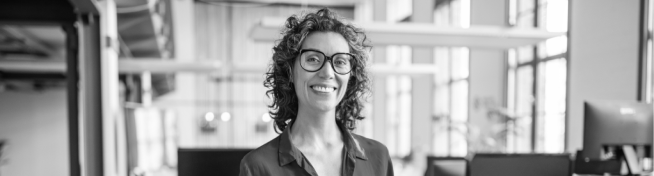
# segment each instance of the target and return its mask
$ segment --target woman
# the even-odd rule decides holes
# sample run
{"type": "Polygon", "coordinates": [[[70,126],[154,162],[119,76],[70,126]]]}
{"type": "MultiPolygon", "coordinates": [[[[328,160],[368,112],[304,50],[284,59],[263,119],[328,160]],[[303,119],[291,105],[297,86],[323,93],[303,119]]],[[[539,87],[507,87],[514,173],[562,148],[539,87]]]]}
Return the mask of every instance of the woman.
{"type": "Polygon", "coordinates": [[[287,19],[283,38],[274,48],[273,60],[264,83],[269,90],[265,93],[275,101],[269,107],[277,129],[282,132],[279,136],[249,153],[241,160],[240,175],[279,175],[292,176],[296,175],[329,176],[340,175],[344,176],[359,175],[393,175],[393,169],[387,148],[379,142],[351,133],[356,125],[356,120],[361,120],[362,98],[368,91],[369,80],[365,71],[365,65],[368,55],[365,35],[362,30],[339,20],[336,14],[328,9],[322,9],[314,13],[310,13],[299,19],[294,15],[287,19]]]}

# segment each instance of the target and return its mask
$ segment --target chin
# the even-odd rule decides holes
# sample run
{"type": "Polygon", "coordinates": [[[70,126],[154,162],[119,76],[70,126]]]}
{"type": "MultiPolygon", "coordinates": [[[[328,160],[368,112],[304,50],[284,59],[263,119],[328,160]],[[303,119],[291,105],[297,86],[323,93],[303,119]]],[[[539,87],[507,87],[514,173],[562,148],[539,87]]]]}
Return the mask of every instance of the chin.
{"type": "Polygon", "coordinates": [[[337,103],[329,101],[330,102],[314,102],[314,108],[321,111],[335,111],[337,104],[337,103]]]}

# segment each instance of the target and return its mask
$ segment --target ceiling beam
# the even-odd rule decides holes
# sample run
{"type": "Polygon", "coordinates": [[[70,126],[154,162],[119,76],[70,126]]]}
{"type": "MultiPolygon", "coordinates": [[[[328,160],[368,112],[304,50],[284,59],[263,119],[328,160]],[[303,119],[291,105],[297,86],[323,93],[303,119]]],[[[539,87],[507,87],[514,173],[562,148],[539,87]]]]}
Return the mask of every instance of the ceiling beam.
{"type": "MultiPolygon", "coordinates": [[[[148,58],[143,59],[139,58],[140,59],[120,59],[118,63],[119,71],[121,73],[141,73],[146,71],[156,73],[196,72],[214,72],[220,70],[223,66],[218,62],[184,62],[176,61],[171,59],[153,58],[148,59],[148,58]]],[[[66,72],[66,65],[65,61],[30,60],[0,60],[0,71],[25,72],[66,72]]]]}
{"type": "MultiPolygon", "coordinates": [[[[123,58],[118,61],[118,68],[120,73],[140,73],[144,72],[159,73],[178,73],[182,72],[199,73],[214,73],[224,71],[235,73],[265,73],[268,69],[268,65],[264,64],[238,64],[226,66],[219,62],[201,61],[203,62],[183,62],[172,59],[152,58],[135,58],[129,59],[123,58]]],[[[29,72],[64,72],[66,69],[65,62],[61,61],[46,61],[0,60],[0,71],[29,72]]],[[[438,70],[436,65],[430,64],[393,65],[380,64],[373,64],[368,67],[371,74],[394,75],[416,75],[435,74],[438,70]]]]}
{"type": "Polygon", "coordinates": [[[139,58],[137,59],[120,59],[118,64],[119,72],[124,73],[141,73],[146,71],[154,73],[165,73],[188,72],[213,72],[218,71],[222,68],[222,64],[219,62],[187,62],[175,61],[174,59],[152,58],[139,58]]]}
{"type": "MultiPolygon", "coordinates": [[[[353,23],[357,26],[365,30],[366,34],[372,45],[400,45],[423,46],[437,46],[460,47],[483,48],[493,48],[506,49],[535,44],[557,36],[564,36],[566,33],[552,32],[548,32],[543,30],[489,26],[471,26],[470,28],[450,27],[437,26],[433,24],[419,23],[395,23],[395,24],[380,22],[353,23]]],[[[268,42],[272,42],[281,38],[280,32],[285,22],[284,18],[264,17],[261,22],[251,29],[250,38],[256,41],[268,42]]]]}
{"type": "Polygon", "coordinates": [[[0,60],[0,71],[28,72],[59,72],[64,73],[66,70],[66,65],[65,61],[38,60],[0,60]]]}
{"type": "Polygon", "coordinates": [[[15,38],[22,39],[24,46],[22,47],[27,47],[28,50],[35,50],[42,53],[46,54],[46,57],[50,57],[57,56],[57,51],[51,46],[46,45],[43,41],[41,41],[35,37],[23,28],[22,27],[12,26],[5,26],[4,28],[0,29],[4,31],[15,38]]]}

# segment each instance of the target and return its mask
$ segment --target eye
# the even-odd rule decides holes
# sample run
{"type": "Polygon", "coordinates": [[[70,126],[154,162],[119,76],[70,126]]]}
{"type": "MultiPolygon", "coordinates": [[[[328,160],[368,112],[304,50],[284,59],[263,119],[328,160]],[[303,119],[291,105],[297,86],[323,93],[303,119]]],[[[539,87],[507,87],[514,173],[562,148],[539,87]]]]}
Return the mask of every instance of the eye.
{"type": "Polygon", "coordinates": [[[345,67],[343,66],[348,66],[350,65],[350,61],[352,58],[352,56],[347,54],[338,54],[334,56],[333,63],[336,66],[345,67]]]}
{"type": "Polygon", "coordinates": [[[349,65],[349,61],[345,59],[341,58],[338,58],[334,60],[334,64],[338,66],[347,66],[349,65]]]}
{"type": "Polygon", "coordinates": [[[308,63],[319,63],[320,61],[320,59],[319,58],[314,56],[309,56],[311,57],[308,57],[304,60],[308,63]]]}

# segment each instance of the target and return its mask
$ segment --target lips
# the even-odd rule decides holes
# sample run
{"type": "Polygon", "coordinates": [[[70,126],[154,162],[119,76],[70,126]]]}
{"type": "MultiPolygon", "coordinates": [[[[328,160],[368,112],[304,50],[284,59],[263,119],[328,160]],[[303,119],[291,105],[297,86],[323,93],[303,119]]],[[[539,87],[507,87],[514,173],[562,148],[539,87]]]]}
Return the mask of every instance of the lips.
{"type": "Polygon", "coordinates": [[[336,89],[336,87],[327,86],[323,85],[312,85],[314,86],[310,86],[310,88],[316,91],[321,92],[327,93],[334,92],[336,89]]]}

